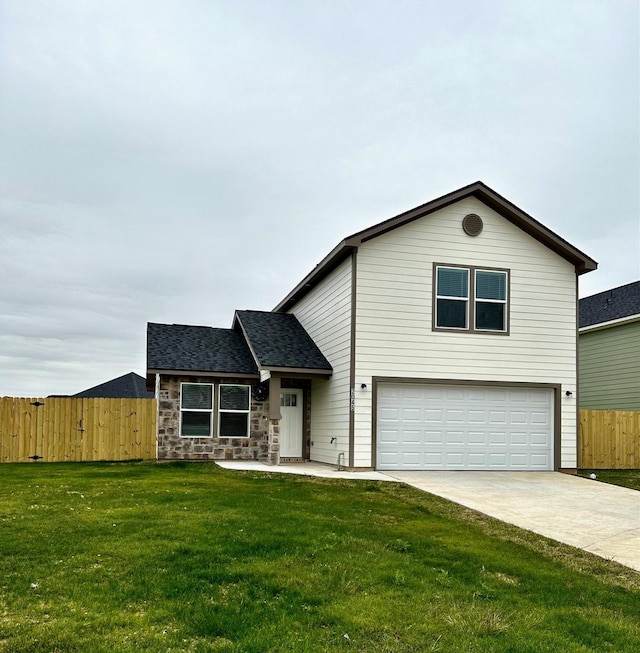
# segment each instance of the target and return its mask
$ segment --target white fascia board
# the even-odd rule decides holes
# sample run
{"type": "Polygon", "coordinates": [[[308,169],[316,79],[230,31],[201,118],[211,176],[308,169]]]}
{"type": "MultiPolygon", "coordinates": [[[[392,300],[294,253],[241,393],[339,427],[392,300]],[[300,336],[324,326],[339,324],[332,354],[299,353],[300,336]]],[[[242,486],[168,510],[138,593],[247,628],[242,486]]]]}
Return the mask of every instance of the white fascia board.
{"type": "Polygon", "coordinates": [[[612,327],[618,326],[640,320],[640,314],[636,314],[634,315],[628,316],[614,320],[599,323],[580,328],[578,333],[584,333],[612,327]]]}

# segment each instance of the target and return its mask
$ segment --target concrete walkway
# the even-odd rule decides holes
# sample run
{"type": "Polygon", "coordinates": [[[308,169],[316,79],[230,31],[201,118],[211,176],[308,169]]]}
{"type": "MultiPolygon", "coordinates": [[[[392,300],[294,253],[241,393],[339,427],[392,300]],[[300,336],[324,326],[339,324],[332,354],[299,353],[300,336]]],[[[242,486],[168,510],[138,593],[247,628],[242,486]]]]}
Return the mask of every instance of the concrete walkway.
{"type": "Polygon", "coordinates": [[[584,550],[640,571],[640,492],[584,478],[553,472],[405,472],[395,471],[387,473],[391,477],[424,491],[435,494],[503,521],[584,550]]]}
{"type": "Polygon", "coordinates": [[[357,472],[337,471],[335,466],[318,463],[285,464],[278,466],[270,466],[254,461],[218,461],[219,466],[229,469],[301,474],[330,478],[358,479],[402,482],[424,491],[429,492],[519,527],[582,549],[640,571],[640,492],[587,479],[554,472],[416,472],[357,472]]]}
{"type": "Polygon", "coordinates": [[[359,472],[337,471],[337,466],[314,462],[294,463],[286,463],[275,466],[256,461],[214,461],[221,467],[232,470],[253,471],[305,475],[330,478],[341,478],[355,480],[366,480],[395,481],[397,480],[377,471],[359,472]]]}

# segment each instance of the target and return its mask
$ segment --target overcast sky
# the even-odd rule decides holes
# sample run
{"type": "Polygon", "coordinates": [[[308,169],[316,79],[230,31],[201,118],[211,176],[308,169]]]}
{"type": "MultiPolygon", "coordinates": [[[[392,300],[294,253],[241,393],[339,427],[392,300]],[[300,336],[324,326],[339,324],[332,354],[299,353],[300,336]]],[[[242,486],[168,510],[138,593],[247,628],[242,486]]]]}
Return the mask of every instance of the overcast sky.
{"type": "Polygon", "coordinates": [[[145,374],[145,337],[147,321],[230,327],[234,309],[269,310],[345,236],[479,179],[599,262],[599,270],[581,277],[581,296],[640,279],[639,21],[637,0],[321,0],[0,0],[0,397],[74,393],[130,371],[145,374]]]}

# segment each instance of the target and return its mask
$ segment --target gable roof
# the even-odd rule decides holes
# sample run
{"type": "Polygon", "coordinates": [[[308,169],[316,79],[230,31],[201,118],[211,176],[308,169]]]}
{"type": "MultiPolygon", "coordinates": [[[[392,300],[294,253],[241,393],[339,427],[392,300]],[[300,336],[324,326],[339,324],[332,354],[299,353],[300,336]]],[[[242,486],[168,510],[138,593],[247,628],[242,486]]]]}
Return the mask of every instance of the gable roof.
{"type": "Polygon", "coordinates": [[[232,329],[222,329],[203,326],[173,325],[153,323],[147,323],[147,367],[149,373],[160,372],[194,372],[258,376],[258,370],[256,364],[244,338],[240,332],[232,329]]]}
{"type": "Polygon", "coordinates": [[[77,393],[70,396],[73,398],[153,398],[155,393],[147,391],[145,378],[133,372],[129,373],[77,393]]]}
{"type": "Polygon", "coordinates": [[[582,328],[598,324],[610,322],[633,316],[640,315],[640,281],[630,283],[598,293],[579,300],[579,326],[582,328]]]}
{"type": "Polygon", "coordinates": [[[579,250],[480,181],[467,186],[356,233],[346,238],[335,248],[275,307],[273,311],[286,311],[324,278],[364,242],[444,208],[454,203],[469,197],[475,197],[509,221],[574,265],[578,275],[597,269],[597,262],[579,250]]]}
{"type": "Polygon", "coordinates": [[[280,370],[285,368],[332,372],[332,367],[315,343],[293,314],[278,313],[259,311],[244,310],[235,312],[234,325],[240,328],[260,369],[280,370]]]}

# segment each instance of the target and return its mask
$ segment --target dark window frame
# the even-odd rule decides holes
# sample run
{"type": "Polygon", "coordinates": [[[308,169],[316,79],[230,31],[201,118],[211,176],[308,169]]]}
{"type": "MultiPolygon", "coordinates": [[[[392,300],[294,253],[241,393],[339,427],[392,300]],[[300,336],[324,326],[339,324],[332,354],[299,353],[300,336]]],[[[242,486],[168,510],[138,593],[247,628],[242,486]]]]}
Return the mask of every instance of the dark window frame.
{"type": "Polygon", "coordinates": [[[511,287],[511,269],[486,266],[454,264],[434,262],[432,277],[432,331],[452,333],[506,336],[510,335],[511,287]],[[437,325],[438,281],[438,268],[456,269],[468,271],[468,293],[466,299],[461,297],[458,301],[466,301],[467,319],[467,327],[450,327],[437,325]],[[506,289],[504,303],[500,300],[493,301],[476,298],[476,274],[479,271],[504,273],[506,281],[506,289]],[[483,302],[504,304],[504,330],[476,329],[476,304],[483,302]]]}

